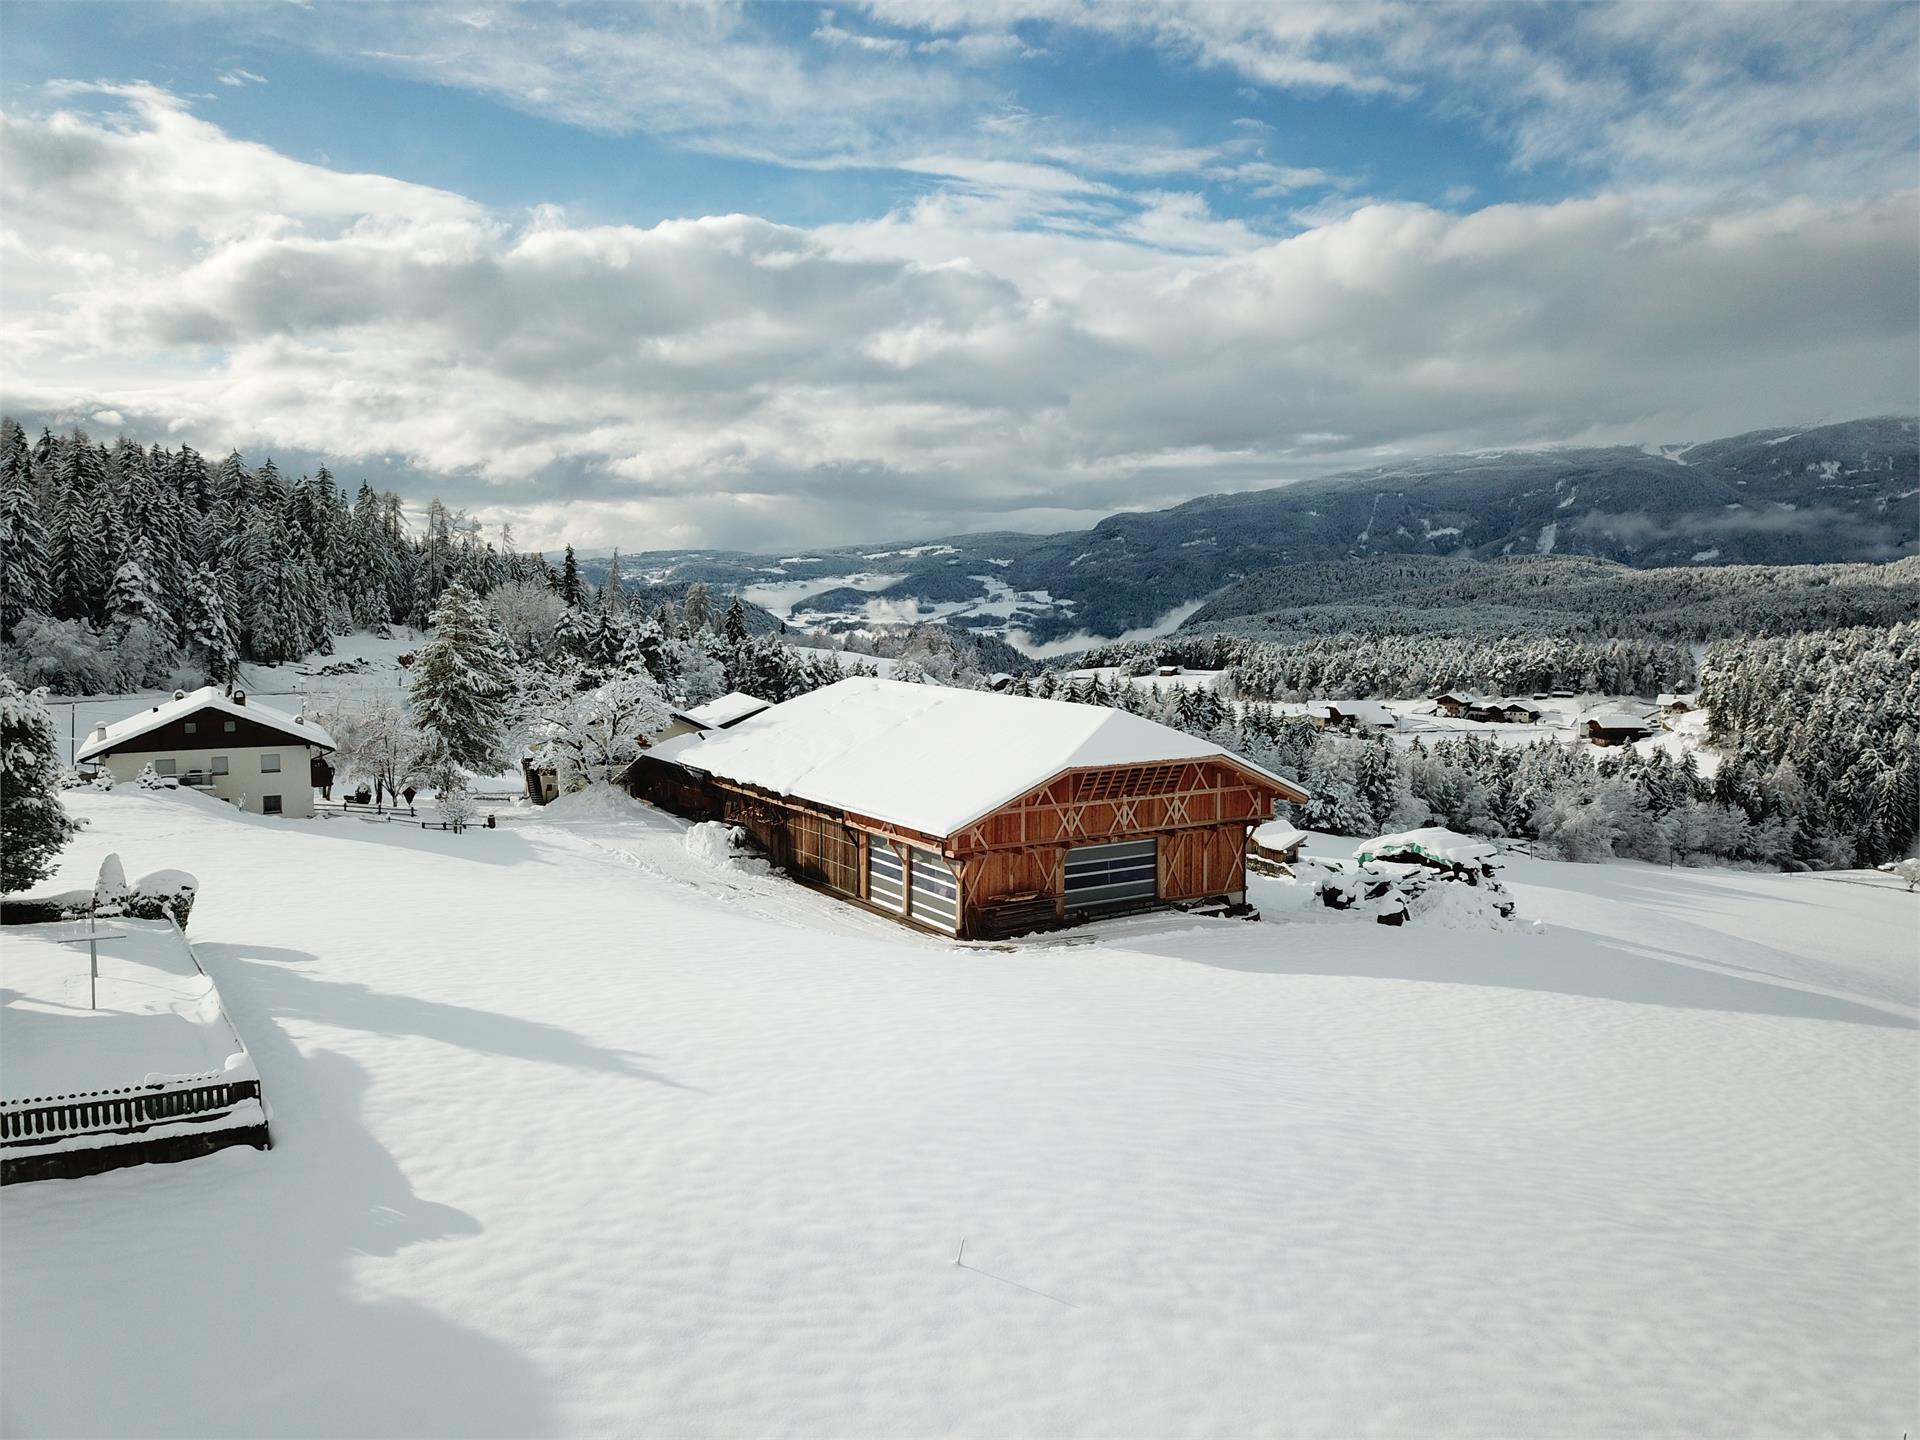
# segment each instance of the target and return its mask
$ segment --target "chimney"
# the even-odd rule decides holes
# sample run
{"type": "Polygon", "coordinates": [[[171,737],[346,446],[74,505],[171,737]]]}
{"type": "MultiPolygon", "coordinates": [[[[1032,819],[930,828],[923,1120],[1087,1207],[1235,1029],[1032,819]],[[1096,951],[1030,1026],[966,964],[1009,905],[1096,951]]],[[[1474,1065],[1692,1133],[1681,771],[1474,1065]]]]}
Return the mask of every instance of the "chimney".
{"type": "Polygon", "coordinates": [[[232,693],[232,702],[238,706],[245,706],[247,702],[246,692],[236,688],[232,693]]]}
{"type": "Polygon", "coordinates": [[[186,697],[186,692],[177,688],[172,698],[176,701],[184,700],[186,697]]]}

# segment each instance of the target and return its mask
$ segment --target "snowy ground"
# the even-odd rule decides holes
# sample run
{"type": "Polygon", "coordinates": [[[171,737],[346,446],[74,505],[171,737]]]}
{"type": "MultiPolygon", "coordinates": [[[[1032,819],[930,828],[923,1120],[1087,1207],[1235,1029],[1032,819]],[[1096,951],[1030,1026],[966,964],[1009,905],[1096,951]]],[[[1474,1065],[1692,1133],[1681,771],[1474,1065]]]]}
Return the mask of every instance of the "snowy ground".
{"type": "Polygon", "coordinates": [[[275,1147],[4,1192],[5,1429],[18,1434],[1563,1434],[1900,1435],[1920,1413],[1920,1099],[1914,897],[1862,876],[1780,876],[1515,860],[1507,876],[1529,925],[1501,934],[1387,928],[1292,911],[1283,882],[1256,882],[1267,924],[1151,916],[1018,947],[966,946],[918,935],[766,876],[716,869],[687,852],[678,823],[600,793],[462,836],[341,820],[270,821],[171,791],[73,794],[91,820],[62,878],[85,881],[109,847],[135,872],[174,865],[201,877],[192,935],[273,1097],[275,1147]]]}
{"type": "Polygon", "coordinates": [[[0,1093],[10,1100],[67,1095],[142,1084],[154,1079],[221,1073],[239,1049],[209,978],[201,973],[170,922],[112,918],[96,923],[99,979],[91,981],[88,936],[87,921],[0,929],[0,981],[5,985],[5,1003],[0,1008],[0,1093]]]}

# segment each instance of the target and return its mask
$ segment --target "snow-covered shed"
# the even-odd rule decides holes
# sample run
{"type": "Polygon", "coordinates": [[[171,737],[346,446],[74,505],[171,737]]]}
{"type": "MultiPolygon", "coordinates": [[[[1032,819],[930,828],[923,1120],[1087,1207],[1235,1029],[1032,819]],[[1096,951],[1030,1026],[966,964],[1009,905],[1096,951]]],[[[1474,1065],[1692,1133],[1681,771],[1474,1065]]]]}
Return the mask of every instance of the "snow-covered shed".
{"type": "Polygon", "coordinates": [[[1538,724],[1544,713],[1542,706],[1530,696],[1499,696],[1479,698],[1467,705],[1465,709],[1466,718],[1485,723],[1538,724]]]}
{"type": "Polygon", "coordinates": [[[1653,727],[1648,720],[1641,716],[1622,711],[1608,711],[1593,715],[1585,723],[1588,740],[1594,745],[1604,747],[1630,743],[1653,734],[1653,727]]]}
{"type": "Polygon", "coordinates": [[[679,713],[680,717],[692,722],[694,728],[703,730],[727,729],[768,708],[774,703],[740,691],[734,691],[699,706],[691,707],[679,713]]]}
{"type": "Polygon", "coordinates": [[[1105,911],[1244,894],[1248,829],[1270,818],[1277,802],[1305,800],[1298,786],[1218,747],[1129,713],[1105,707],[857,677],[771,707],[729,728],[679,736],[647,751],[625,773],[631,792],[683,815],[739,823],[789,872],[839,894],[943,932],[973,937],[1005,934],[1105,911]]]}
{"type": "Polygon", "coordinates": [[[104,767],[118,781],[133,781],[147,766],[185,786],[203,789],[250,812],[306,818],[314,814],[311,761],[336,749],[334,739],[312,720],[250,701],[244,691],[208,686],[189,692],[177,691],[170,701],[158,703],[110,725],[97,726],[75,753],[76,765],[104,767]]]}
{"type": "Polygon", "coordinates": [[[1316,728],[1353,731],[1385,731],[1396,728],[1398,718],[1383,702],[1368,700],[1336,700],[1309,704],[1306,712],[1316,728]]]}
{"type": "MultiPolygon", "coordinates": [[[[665,725],[637,738],[640,748],[645,749],[696,731],[728,728],[769,707],[773,703],[736,690],[698,706],[671,712],[665,725]]],[[[523,752],[521,764],[527,797],[534,804],[543,806],[558,798],[561,792],[560,768],[549,737],[539,737],[529,744],[523,752]]]]}
{"type": "Polygon", "coordinates": [[[1296,862],[1308,837],[1287,820],[1276,819],[1256,827],[1249,836],[1249,858],[1256,869],[1277,873],[1296,862]]]}

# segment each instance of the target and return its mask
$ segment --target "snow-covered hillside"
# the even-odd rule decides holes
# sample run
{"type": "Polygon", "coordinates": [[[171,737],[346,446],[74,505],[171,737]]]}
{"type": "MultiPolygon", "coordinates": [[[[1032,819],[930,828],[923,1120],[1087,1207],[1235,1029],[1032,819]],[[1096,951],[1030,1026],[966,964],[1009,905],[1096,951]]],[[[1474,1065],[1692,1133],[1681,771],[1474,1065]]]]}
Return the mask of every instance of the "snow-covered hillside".
{"type": "Polygon", "coordinates": [[[185,792],[71,793],[91,824],[67,854],[67,883],[118,849],[131,872],[177,865],[201,877],[192,934],[272,1097],[275,1149],[8,1189],[2,1209],[7,1430],[23,1434],[1409,1434],[1898,1434],[1915,1420],[1920,1219],[1915,897],[1863,875],[1772,875],[1514,860],[1507,874],[1523,920],[1504,933],[1390,928],[1293,906],[1285,881],[1255,880],[1263,924],[1155,915],[1006,947],[947,943],[688,851],[680,824],[602,790],[460,837],[337,817],[300,823],[245,816],[185,792]]]}

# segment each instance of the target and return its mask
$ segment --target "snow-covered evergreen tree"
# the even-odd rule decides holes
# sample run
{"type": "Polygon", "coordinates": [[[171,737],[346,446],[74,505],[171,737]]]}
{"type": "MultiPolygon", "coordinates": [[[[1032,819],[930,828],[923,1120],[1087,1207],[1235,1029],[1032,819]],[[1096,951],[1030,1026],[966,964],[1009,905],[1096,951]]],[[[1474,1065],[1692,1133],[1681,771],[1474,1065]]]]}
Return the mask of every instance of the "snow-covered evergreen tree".
{"type": "Polygon", "coordinates": [[[25,467],[25,452],[22,446],[19,467],[0,479],[0,630],[10,631],[27,613],[51,613],[52,595],[48,574],[49,539],[33,497],[25,467]]]}
{"type": "Polygon", "coordinates": [[[55,859],[77,828],[58,798],[61,763],[58,739],[51,718],[38,693],[28,693],[9,677],[0,673],[0,796],[0,892],[15,893],[50,875],[55,859]]]}
{"type": "Polygon", "coordinates": [[[463,584],[455,582],[444,592],[432,615],[432,635],[415,662],[409,700],[415,724],[456,764],[484,774],[498,769],[513,678],[504,643],[482,602],[463,584]]]}
{"type": "Polygon", "coordinates": [[[212,683],[223,683],[232,678],[238,666],[239,654],[225,597],[210,568],[202,565],[193,573],[187,591],[183,628],[186,645],[212,683]]]}

